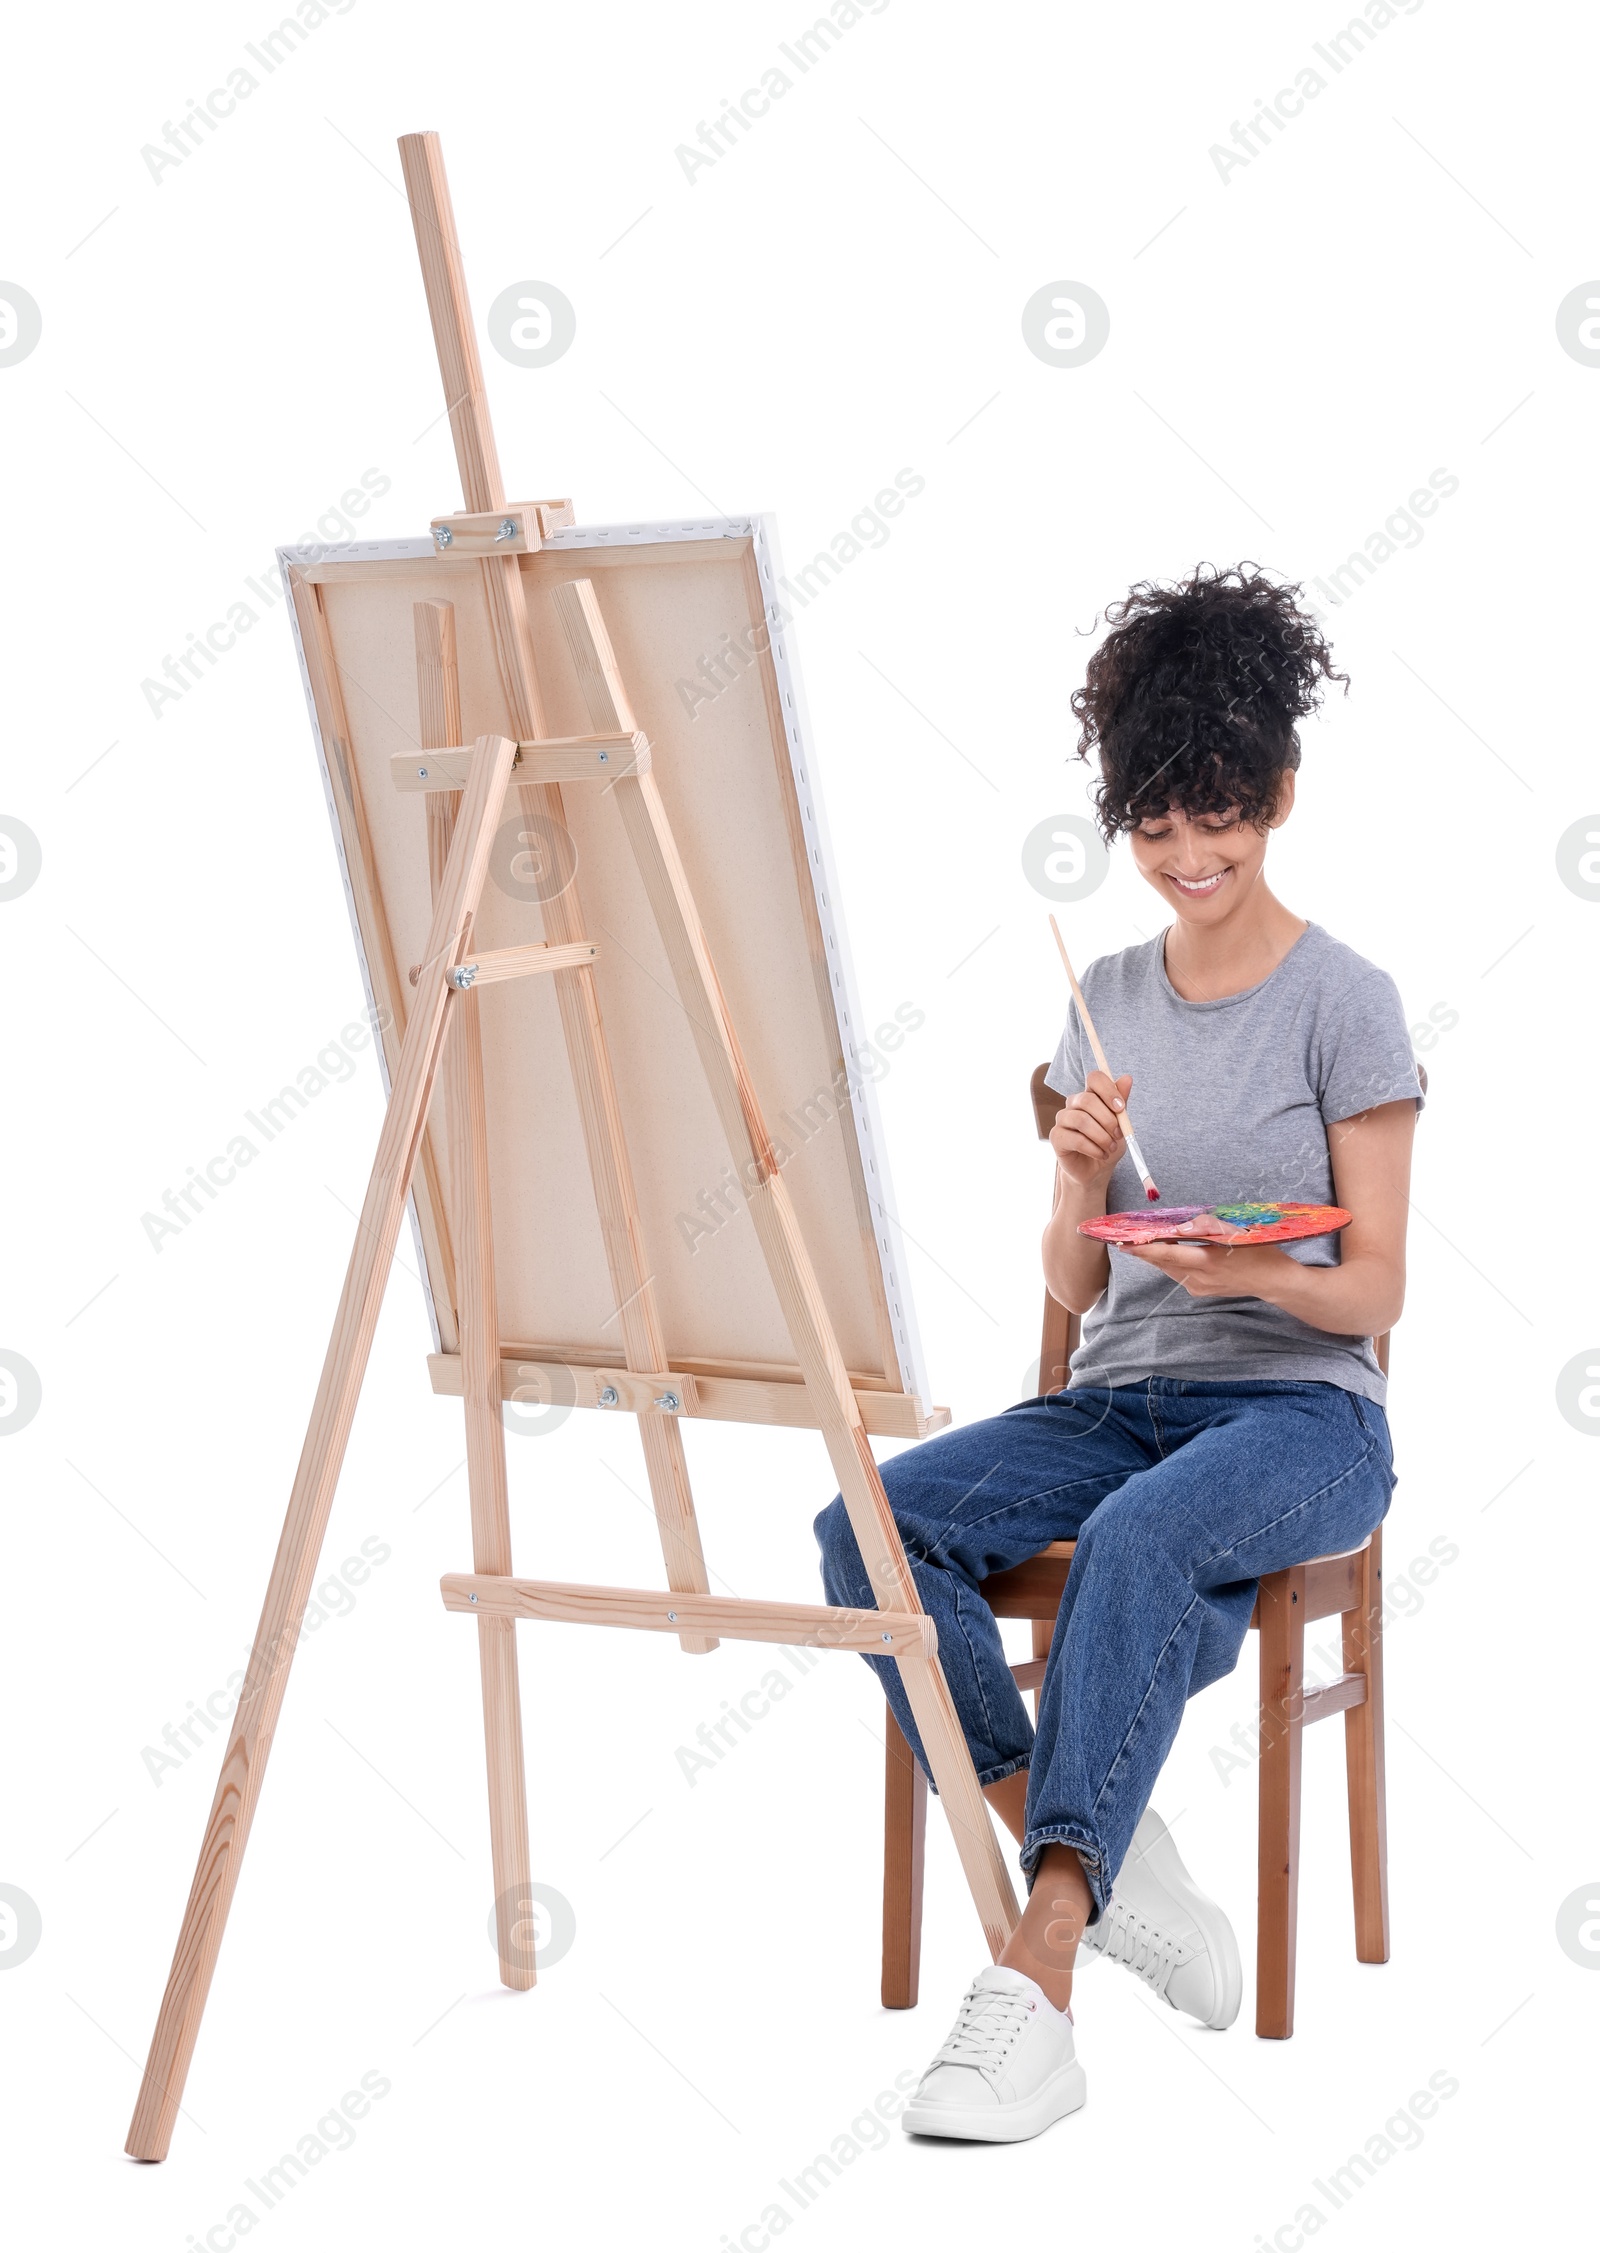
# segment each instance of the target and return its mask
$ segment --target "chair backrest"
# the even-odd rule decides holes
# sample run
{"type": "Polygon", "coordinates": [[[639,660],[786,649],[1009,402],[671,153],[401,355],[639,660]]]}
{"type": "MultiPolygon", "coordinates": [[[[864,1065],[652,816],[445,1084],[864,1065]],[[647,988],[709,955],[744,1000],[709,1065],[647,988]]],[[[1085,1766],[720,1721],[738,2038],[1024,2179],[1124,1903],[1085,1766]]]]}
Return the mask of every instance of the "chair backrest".
{"type": "MultiPolygon", "coordinates": [[[[1079,1317],[1060,1306],[1046,1289],[1039,1369],[1039,1390],[1041,1394],[1066,1388],[1070,1378],[1069,1361],[1079,1342],[1080,1326],[1079,1317]]],[[[1047,1143],[1062,1105],[1062,1096],[1045,1084],[1045,1076],[1050,1067],[1048,1061],[1035,1068],[1030,1080],[1030,1093],[1038,1138],[1047,1143]]],[[[1052,1210],[1056,1188],[1053,1182],[1052,1210]]]]}
{"type": "MultiPolygon", "coordinates": [[[[1047,1292],[1041,1341],[1039,1384],[1040,1394],[1064,1388],[1069,1383],[1069,1360],[1080,1339],[1080,1318],[1062,1307],[1047,1292]]],[[[1034,1069],[1030,1082],[1030,1096],[1039,1140],[1048,1141],[1063,1101],[1057,1092],[1046,1085],[1047,1061],[1034,1069]]],[[[1390,1336],[1387,1332],[1373,1340],[1375,1356],[1382,1371],[1388,1375],[1390,1336]]],[[[1426,1068],[1417,1064],[1418,1080],[1425,1095],[1428,1086],[1426,1068]]]]}

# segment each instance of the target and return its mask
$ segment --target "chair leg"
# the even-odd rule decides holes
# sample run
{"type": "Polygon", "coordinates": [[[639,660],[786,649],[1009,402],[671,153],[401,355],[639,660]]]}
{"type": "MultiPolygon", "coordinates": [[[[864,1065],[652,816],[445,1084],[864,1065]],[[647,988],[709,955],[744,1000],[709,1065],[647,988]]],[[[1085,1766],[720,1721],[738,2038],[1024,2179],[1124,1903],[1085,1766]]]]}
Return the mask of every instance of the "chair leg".
{"type": "Polygon", "coordinates": [[[1384,1963],[1390,1954],[1387,1884],[1386,1806],[1382,1652],[1382,1528],[1375,1531],[1361,1562],[1360,1603],[1342,1617],[1344,1671],[1366,1675],[1368,1693],[1363,1703],[1345,1710],[1345,1732],[1357,1960],[1384,1963]]]}
{"type": "Polygon", "coordinates": [[[1292,2035],[1294,2018],[1305,1618],[1305,1573],[1299,1567],[1262,1578],[1258,1601],[1261,1666],[1258,1865],[1257,2034],[1261,2038],[1284,2039],[1292,2035]]]}
{"type": "MultiPolygon", "coordinates": [[[[1031,1621],[1031,1656],[1036,1660],[1048,1657],[1054,1637],[1056,1623],[1054,1619],[1031,1621]]],[[[1034,1716],[1037,1724],[1042,1698],[1042,1682],[1034,1691],[1034,1716]]]]}
{"type": "Polygon", "coordinates": [[[886,2009],[912,2009],[918,2002],[927,1802],[927,1781],[894,1717],[886,1707],[885,1821],[881,2000],[886,2009]]]}

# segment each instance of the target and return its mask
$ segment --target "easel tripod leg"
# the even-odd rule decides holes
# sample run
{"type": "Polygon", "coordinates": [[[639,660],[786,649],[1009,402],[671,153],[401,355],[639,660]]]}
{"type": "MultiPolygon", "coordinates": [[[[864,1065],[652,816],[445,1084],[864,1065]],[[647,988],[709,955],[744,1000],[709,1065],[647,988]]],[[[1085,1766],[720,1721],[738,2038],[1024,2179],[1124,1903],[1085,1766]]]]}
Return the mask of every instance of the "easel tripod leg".
{"type": "MultiPolygon", "coordinates": [[[[451,1140],[458,1186],[456,1222],[458,1293],[468,1472],[475,1571],[511,1575],[512,1560],[488,1173],[488,1148],[478,999],[469,992],[457,1013],[446,1065],[451,1095],[451,1140]]],[[[536,1981],[530,1912],[530,1863],[515,1621],[483,1618],[478,1623],[497,1941],[502,1982],[512,1989],[530,1989],[536,1981]]]]}
{"type": "MultiPolygon", "coordinates": [[[[469,991],[461,997],[443,1061],[456,1196],[452,1227],[461,1244],[455,1277],[475,1570],[499,1574],[512,1571],[490,1201],[479,998],[469,991]]],[[[512,1988],[532,1987],[535,1975],[529,1909],[530,1875],[515,1622],[483,1619],[478,1624],[497,1942],[502,1981],[512,1988]]],[[[436,600],[413,605],[421,747],[431,749],[459,742],[461,729],[454,605],[436,600]]],[[[460,808],[458,791],[426,793],[430,877],[435,900],[441,891],[460,808]]]]}
{"type": "Polygon", "coordinates": [[[983,1793],[939,1661],[905,1653],[899,1659],[901,1677],[992,1958],[996,1961],[1019,1920],[1015,1896],[983,1793]]]}
{"type": "Polygon", "coordinates": [[[135,2158],[158,2161],[167,2154],[312,1584],[377,1322],[454,996],[442,972],[454,960],[484,880],[493,836],[516,747],[508,738],[481,738],[428,941],[425,977],[408,1024],[316,1398],[125,2148],[135,2158]]]}

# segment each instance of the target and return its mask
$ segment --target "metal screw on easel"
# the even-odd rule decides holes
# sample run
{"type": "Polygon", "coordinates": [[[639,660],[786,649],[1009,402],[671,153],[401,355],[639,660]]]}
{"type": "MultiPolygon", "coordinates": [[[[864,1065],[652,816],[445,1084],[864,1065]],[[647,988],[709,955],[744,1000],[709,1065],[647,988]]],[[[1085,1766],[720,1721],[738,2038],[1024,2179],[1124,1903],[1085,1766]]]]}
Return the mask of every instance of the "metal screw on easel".
{"type": "Polygon", "coordinates": [[[444,548],[453,544],[453,532],[450,527],[441,525],[433,528],[433,534],[437,548],[444,548]]]}
{"type": "Polygon", "coordinates": [[[497,543],[517,537],[519,528],[516,520],[508,516],[502,520],[495,536],[497,543]]]}
{"type": "Polygon", "coordinates": [[[600,1389],[598,1396],[599,1405],[607,1408],[617,1406],[619,1399],[618,1389],[609,1384],[600,1389]]]}
{"type": "Polygon", "coordinates": [[[457,990],[466,990],[472,986],[478,974],[478,966],[475,962],[455,967],[449,972],[449,983],[457,990]]]}
{"type": "Polygon", "coordinates": [[[677,1616],[675,1611],[670,1610],[666,1613],[666,1617],[669,1622],[676,1622],[677,1616]]]}
{"type": "Polygon", "coordinates": [[[892,1643],[893,1638],[891,1632],[884,1632],[881,1639],[885,1644],[892,1643]]]}
{"type": "Polygon", "coordinates": [[[477,1593],[468,1591],[468,1601],[471,1604],[476,1604],[479,1600],[477,1593]]]}
{"type": "Polygon", "coordinates": [[[655,1398],[654,1405],[665,1412],[674,1413],[680,1409],[681,1405],[680,1397],[674,1392],[667,1391],[655,1398]]]}

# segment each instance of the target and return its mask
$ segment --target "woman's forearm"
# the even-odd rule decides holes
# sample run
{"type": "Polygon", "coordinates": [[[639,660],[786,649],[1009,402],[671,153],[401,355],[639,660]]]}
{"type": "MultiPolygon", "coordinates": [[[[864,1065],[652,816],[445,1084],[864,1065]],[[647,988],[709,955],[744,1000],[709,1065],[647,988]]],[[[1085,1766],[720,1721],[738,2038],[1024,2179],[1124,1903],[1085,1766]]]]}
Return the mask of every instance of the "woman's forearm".
{"type": "Polygon", "coordinates": [[[1076,1233],[1081,1220],[1103,1216],[1106,1210],[1105,1186],[1085,1190],[1057,1169],[1055,1206],[1041,1245],[1046,1286],[1053,1298],[1072,1313],[1084,1315],[1098,1302],[1109,1280],[1109,1257],[1104,1244],[1076,1233]]]}
{"type": "Polygon", "coordinates": [[[1329,1334],[1355,1337],[1384,1335],[1401,1315],[1405,1285],[1405,1243],[1411,1143],[1415,1122],[1415,1099],[1405,1097],[1338,1123],[1330,1142],[1334,1197],[1351,1217],[1340,1238],[1340,1263],[1332,1267],[1303,1265],[1277,1246],[1228,1244],[1228,1231],[1216,1219],[1201,1215],[1183,1240],[1129,1249],[1129,1254],[1162,1271],[1195,1298],[1256,1297],[1329,1334]]]}
{"type": "Polygon", "coordinates": [[[1264,1299],[1316,1329],[1349,1336],[1380,1336],[1397,1322],[1404,1302],[1404,1273],[1397,1263],[1381,1256],[1357,1257],[1334,1267],[1312,1267],[1261,1246],[1270,1262],[1250,1286],[1251,1294],[1264,1299]]]}

